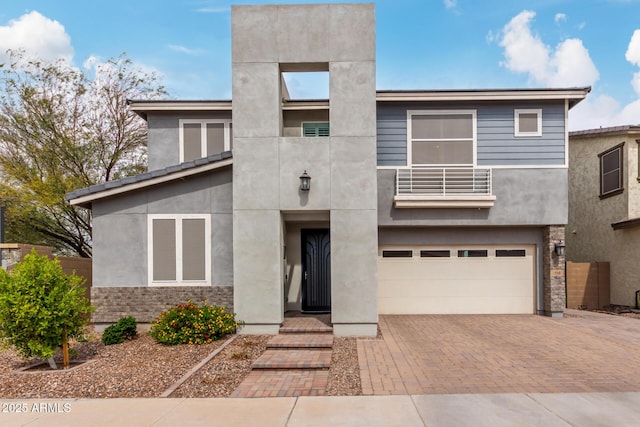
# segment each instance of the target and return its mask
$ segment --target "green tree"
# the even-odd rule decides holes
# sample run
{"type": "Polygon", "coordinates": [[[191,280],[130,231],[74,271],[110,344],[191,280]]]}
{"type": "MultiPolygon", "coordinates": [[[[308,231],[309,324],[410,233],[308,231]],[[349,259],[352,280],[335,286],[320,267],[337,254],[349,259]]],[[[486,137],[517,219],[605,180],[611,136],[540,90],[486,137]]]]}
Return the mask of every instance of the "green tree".
{"type": "Polygon", "coordinates": [[[57,368],[52,356],[57,348],[62,347],[63,351],[64,366],[68,367],[68,337],[82,335],[83,328],[88,322],[88,314],[93,310],[81,285],[84,279],[75,275],[65,275],[57,259],[50,260],[45,256],[38,255],[34,250],[9,273],[0,269],[0,336],[16,348],[23,357],[27,358],[35,356],[48,360],[53,369],[57,368]]]}
{"type": "Polygon", "coordinates": [[[69,205],[64,195],[77,189],[144,172],[146,165],[146,124],[127,108],[127,99],[156,99],[166,95],[157,75],[145,72],[134,66],[130,60],[122,56],[93,65],[92,76],[62,61],[51,63],[29,60],[20,52],[9,51],[10,62],[0,66],[0,192],[0,203],[6,207],[6,240],[53,246],[60,253],[91,257],[91,211],[69,205]]]}

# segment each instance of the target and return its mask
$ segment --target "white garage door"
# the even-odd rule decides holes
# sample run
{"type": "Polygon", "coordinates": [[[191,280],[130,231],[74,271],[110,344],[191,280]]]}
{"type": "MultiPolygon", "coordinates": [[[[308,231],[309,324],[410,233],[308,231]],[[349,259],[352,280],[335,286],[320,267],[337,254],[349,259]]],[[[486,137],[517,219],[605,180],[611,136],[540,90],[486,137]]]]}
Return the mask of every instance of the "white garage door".
{"type": "Polygon", "coordinates": [[[379,314],[534,314],[535,246],[483,246],[403,247],[380,247],[378,262],[379,290],[379,314]]]}

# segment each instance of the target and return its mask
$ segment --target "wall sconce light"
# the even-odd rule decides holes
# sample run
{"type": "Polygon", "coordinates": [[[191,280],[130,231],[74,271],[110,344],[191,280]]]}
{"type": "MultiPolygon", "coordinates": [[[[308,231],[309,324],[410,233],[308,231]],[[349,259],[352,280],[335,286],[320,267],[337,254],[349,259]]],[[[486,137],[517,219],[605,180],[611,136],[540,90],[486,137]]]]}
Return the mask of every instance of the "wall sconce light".
{"type": "Polygon", "coordinates": [[[566,248],[564,241],[560,240],[559,242],[555,243],[555,254],[558,256],[564,256],[565,254],[565,246],[566,248]]]}
{"type": "Polygon", "coordinates": [[[306,192],[310,191],[310,185],[311,177],[307,172],[306,169],[300,177],[300,190],[306,192]]]}

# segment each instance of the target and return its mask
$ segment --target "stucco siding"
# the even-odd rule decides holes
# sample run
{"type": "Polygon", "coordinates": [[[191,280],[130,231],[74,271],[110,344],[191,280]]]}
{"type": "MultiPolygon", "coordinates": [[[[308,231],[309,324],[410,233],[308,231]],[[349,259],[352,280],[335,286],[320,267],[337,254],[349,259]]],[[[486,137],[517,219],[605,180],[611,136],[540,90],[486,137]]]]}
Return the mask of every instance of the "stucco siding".
{"type": "Polygon", "coordinates": [[[216,286],[229,286],[233,284],[232,238],[232,188],[230,167],[225,169],[157,186],[144,190],[130,192],[120,196],[96,201],[93,205],[94,248],[93,267],[93,287],[109,287],[148,286],[147,230],[149,214],[211,214],[211,285],[216,286]]]}
{"type": "Polygon", "coordinates": [[[606,135],[593,137],[571,137],[569,164],[569,185],[571,189],[569,199],[569,220],[566,233],[567,260],[577,262],[610,262],[610,273],[611,303],[616,304],[635,305],[635,291],[640,289],[640,229],[613,230],[611,223],[637,217],[640,197],[640,189],[637,180],[637,144],[634,139],[624,135],[606,135]],[[624,141],[623,154],[624,171],[623,176],[623,192],[600,200],[600,173],[599,154],[622,143],[624,141]]]}
{"type": "Polygon", "coordinates": [[[560,166],[565,164],[565,145],[564,102],[552,102],[507,104],[503,103],[484,103],[480,105],[465,103],[443,103],[431,104],[411,103],[390,105],[378,102],[377,121],[377,144],[378,166],[406,166],[407,152],[407,110],[416,110],[476,109],[477,113],[477,166],[560,166]],[[542,108],[542,137],[514,137],[514,109],[533,109],[542,108]]]}
{"type": "Polygon", "coordinates": [[[231,111],[211,112],[159,112],[149,113],[147,118],[148,128],[148,170],[151,171],[168,167],[179,163],[179,119],[231,119],[231,111]]]}
{"type": "Polygon", "coordinates": [[[493,169],[493,193],[496,197],[495,205],[488,209],[397,209],[392,205],[395,192],[395,170],[378,169],[378,221],[381,226],[502,226],[566,224],[568,215],[567,191],[567,169],[561,168],[539,169],[493,169]]]}

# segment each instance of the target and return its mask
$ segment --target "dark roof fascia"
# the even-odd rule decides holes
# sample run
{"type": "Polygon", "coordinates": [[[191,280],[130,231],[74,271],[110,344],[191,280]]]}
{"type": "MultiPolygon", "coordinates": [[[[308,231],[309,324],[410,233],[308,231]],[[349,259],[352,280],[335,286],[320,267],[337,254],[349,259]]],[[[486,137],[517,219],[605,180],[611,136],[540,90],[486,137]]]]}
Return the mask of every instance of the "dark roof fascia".
{"type": "Polygon", "coordinates": [[[636,135],[640,136],[640,125],[625,125],[621,126],[616,126],[601,128],[590,129],[574,131],[569,132],[569,137],[595,137],[605,135],[605,136],[622,135],[636,135]]]}
{"type": "Polygon", "coordinates": [[[624,220],[616,222],[615,222],[611,224],[613,230],[617,230],[621,229],[632,228],[640,226],[640,218],[633,218],[631,219],[624,220]]]}
{"type": "Polygon", "coordinates": [[[65,197],[70,204],[90,209],[93,201],[121,194],[155,185],[172,181],[205,172],[232,164],[232,153],[228,151],[222,153],[152,171],[118,180],[108,181],[104,183],[95,185],[68,193],[65,197]]]}

